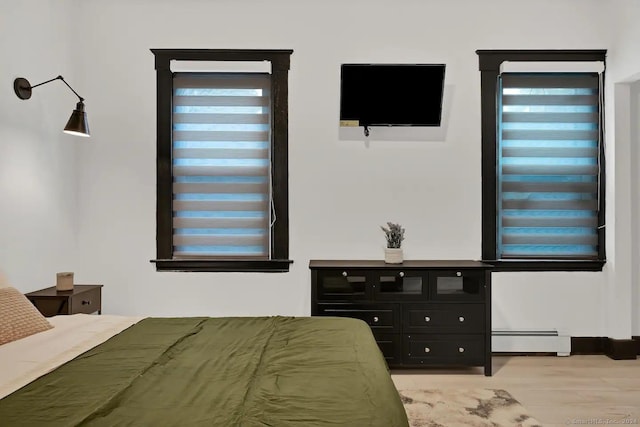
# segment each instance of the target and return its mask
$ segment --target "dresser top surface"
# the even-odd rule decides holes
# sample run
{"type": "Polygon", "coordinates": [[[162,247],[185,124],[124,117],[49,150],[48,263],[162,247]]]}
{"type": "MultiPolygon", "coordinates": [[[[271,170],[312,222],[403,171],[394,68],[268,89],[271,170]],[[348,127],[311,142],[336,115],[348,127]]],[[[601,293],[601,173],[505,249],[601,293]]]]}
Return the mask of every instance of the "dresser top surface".
{"type": "Polygon", "coordinates": [[[362,268],[393,269],[411,268],[420,269],[447,269],[464,268],[487,269],[491,269],[492,265],[484,262],[472,260],[404,260],[404,262],[397,264],[392,264],[386,263],[382,260],[310,260],[309,264],[309,268],[313,269],[332,268],[362,268]]]}

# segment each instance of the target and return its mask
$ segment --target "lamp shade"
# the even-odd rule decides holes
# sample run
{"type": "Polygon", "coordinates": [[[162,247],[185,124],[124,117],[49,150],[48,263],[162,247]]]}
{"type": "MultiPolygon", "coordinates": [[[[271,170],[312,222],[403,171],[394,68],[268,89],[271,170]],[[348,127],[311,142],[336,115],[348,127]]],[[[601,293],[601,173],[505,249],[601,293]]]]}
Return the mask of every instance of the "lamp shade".
{"type": "Polygon", "coordinates": [[[89,126],[88,125],[87,116],[84,110],[84,103],[81,101],[77,103],[76,109],[73,112],[66,125],[64,129],[64,132],[69,134],[86,137],[90,136],[89,126]]]}

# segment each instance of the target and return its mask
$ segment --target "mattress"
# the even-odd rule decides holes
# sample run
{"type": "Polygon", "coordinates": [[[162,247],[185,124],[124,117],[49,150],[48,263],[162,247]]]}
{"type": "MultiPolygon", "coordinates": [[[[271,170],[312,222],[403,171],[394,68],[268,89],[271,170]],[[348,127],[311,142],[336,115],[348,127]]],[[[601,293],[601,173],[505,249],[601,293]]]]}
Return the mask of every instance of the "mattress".
{"type": "Polygon", "coordinates": [[[279,426],[408,426],[407,418],[382,356],[367,325],[358,319],[319,317],[267,317],[263,318],[146,318],[103,343],[34,381],[0,401],[0,420],[12,426],[279,426]]]}
{"type": "Polygon", "coordinates": [[[53,328],[0,346],[0,398],[4,397],[108,339],[142,319],[142,317],[128,317],[124,316],[75,314],[68,316],[57,316],[46,319],[52,324],[53,328]]]}

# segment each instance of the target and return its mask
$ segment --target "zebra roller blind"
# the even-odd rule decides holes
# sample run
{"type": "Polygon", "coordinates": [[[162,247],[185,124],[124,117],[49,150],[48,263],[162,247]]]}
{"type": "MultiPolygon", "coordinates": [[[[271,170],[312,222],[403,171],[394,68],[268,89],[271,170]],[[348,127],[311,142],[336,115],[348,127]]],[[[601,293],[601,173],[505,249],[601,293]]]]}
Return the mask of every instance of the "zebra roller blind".
{"type": "Polygon", "coordinates": [[[269,259],[271,214],[270,167],[271,114],[270,74],[220,73],[175,73],[173,80],[173,130],[172,153],[173,195],[173,258],[230,258],[269,259]]]}
{"type": "Polygon", "coordinates": [[[504,73],[500,76],[499,107],[498,176],[498,258],[554,258],[597,259],[598,253],[599,159],[601,136],[600,79],[598,73],[504,73]]]}

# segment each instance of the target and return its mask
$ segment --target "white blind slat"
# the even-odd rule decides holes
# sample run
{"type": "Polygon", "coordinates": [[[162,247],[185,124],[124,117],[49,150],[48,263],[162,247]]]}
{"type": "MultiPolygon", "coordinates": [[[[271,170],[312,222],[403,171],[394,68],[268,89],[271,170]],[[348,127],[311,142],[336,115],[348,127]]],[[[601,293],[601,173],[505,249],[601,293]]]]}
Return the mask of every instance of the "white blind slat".
{"type": "Polygon", "coordinates": [[[553,157],[568,158],[575,158],[580,157],[593,158],[597,156],[598,152],[596,147],[590,148],[592,147],[502,147],[502,157],[544,157],[549,158],[553,157]]]}
{"type": "Polygon", "coordinates": [[[533,129],[519,129],[515,130],[509,129],[504,129],[501,136],[506,140],[581,140],[592,141],[597,140],[599,135],[597,130],[555,130],[533,129]]]}
{"type": "Polygon", "coordinates": [[[268,223],[265,218],[217,218],[195,217],[176,217],[173,221],[174,227],[177,229],[189,228],[194,229],[215,228],[219,229],[246,228],[259,228],[266,229],[268,223]]]}
{"type": "Polygon", "coordinates": [[[217,211],[266,211],[268,204],[266,201],[228,201],[222,200],[218,201],[188,200],[173,200],[174,211],[206,211],[210,212],[217,211]]]}
{"type": "Polygon", "coordinates": [[[510,106],[556,106],[560,105],[565,106],[590,106],[598,103],[598,95],[503,95],[503,105],[510,106]]]}
{"type": "Polygon", "coordinates": [[[518,182],[502,181],[502,192],[514,192],[529,193],[538,192],[551,193],[555,192],[570,193],[584,193],[586,194],[593,193],[594,189],[594,183],[590,182],[518,182]]]}
{"type": "Polygon", "coordinates": [[[259,96],[222,96],[218,97],[212,96],[174,96],[174,106],[214,106],[237,107],[256,106],[261,107],[265,107],[269,105],[269,100],[267,97],[259,96]]]}
{"type": "MultiPolygon", "coordinates": [[[[251,246],[235,246],[228,246],[216,247],[204,251],[200,250],[196,251],[189,250],[185,250],[183,246],[175,246],[174,248],[173,255],[175,259],[222,259],[226,260],[231,259],[236,259],[240,258],[250,260],[248,259],[265,260],[268,256],[268,252],[259,249],[259,247],[251,246]]],[[[203,248],[207,249],[209,247],[205,246],[203,248]]]]}
{"type": "Polygon", "coordinates": [[[226,193],[237,194],[256,193],[268,195],[268,182],[244,183],[240,182],[224,183],[204,183],[174,183],[173,188],[174,194],[186,194],[190,193],[201,194],[222,194],[226,193]]]}
{"type": "Polygon", "coordinates": [[[174,88],[178,88],[233,89],[261,89],[267,92],[270,90],[269,83],[265,84],[265,77],[268,78],[268,74],[262,73],[175,73],[173,80],[174,88]]]}
{"type": "Polygon", "coordinates": [[[206,130],[202,131],[179,131],[173,130],[173,140],[176,141],[255,141],[269,141],[269,131],[210,131],[206,130]]]}
{"type": "Polygon", "coordinates": [[[252,158],[257,159],[269,159],[269,153],[268,149],[210,149],[204,148],[202,149],[173,149],[174,158],[189,159],[196,159],[200,158],[205,159],[213,159],[217,158],[230,159],[248,159],[252,158]]]}
{"type": "Polygon", "coordinates": [[[569,201],[565,200],[532,200],[528,199],[508,200],[503,200],[502,205],[504,209],[521,210],[577,210],[596,211],[598,208],[597,200],[573,200],[569,201]]]}
{"type": "Polygon", "coordinates": [[[251,246],[263,245],[266,239],[264,235],[225,235],[203,234],[199,235],[195,234],[191,235],[181,234],[176,234],[173,239],[176,246],[226,246],[230,245],[251,246]]]}
{"type": "Polygon", "coordinates": [[[532,165],[524,164],[519,165],[507,164],[502,166],[502,173],[505,175],[597,175],[598,171],[598,165],[583,165],[553,164],[536,164],[532,165]]]}
{"type": "Polygon", "coordinates": [[[268,124],[269,116],[266,114],[245,114],[241,113],[233,114],[203,113],[197,112],[199,113],[174,113],[173,118],[174,123],[183,123],[200,124],[204,123],[209,124],[226,124],[230,123],[239,124],[268,124]]]}
{"type": "Polygon", "coordinates": [[[268,172],[268,165],[256,166],[179,166],[173,165],[173,172],[174,176],[244,176],[266,176],[268,172]]]}
{"type": "Polygon", "coordinates": [[[513,234],[505,233],[503,236],[503,244],[510,244],[543,245],[593,245],[597,244],[597,235],[593,234],[589,235],[567,234],[552,233],[546,234],[543,233],[530,235],[528,234],[513,234]]]}
{"type": "Polygon", "coordinates": [[[581,89],[586,88],[593,89],[597,89],[599,85],[599,78],[598,73],[503,73],[501,76],[503,87],[510,88],[520,88],[549,89],[564,88],[581,89]]]}
{"type": "Polygon", "coordinates": [[[503,123],[519,122],[534,123],[592,123],[597,124],[598,120],[597,113],[591,112],[574,113],[544,112],[505,112],[502,116],[503,123]]]}
{"type": "Polygon", "coordinates": [[[565,227],[588,227],[594,229],[597,225],[597,217],[595,214],[591,217],[582,217],[578,218],[566,217],[543,217],[535,216],[531,217],[523,216],[509,216],[507,215],[502,217],[502,225],[505,227],[534,227],[538,228],[565,227]]]}

